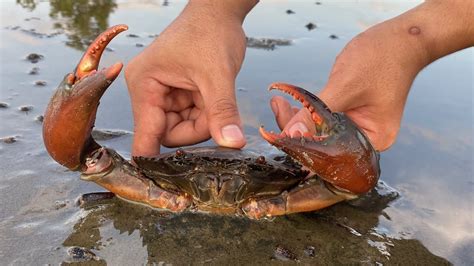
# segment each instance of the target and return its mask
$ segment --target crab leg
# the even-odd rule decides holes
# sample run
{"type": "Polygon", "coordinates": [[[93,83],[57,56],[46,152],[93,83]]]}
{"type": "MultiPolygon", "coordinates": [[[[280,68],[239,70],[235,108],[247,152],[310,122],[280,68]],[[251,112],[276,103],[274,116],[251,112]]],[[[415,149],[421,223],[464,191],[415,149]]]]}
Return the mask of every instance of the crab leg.
{"type": "Polygon", "coordinates": [[[93,181],[123,199],[144,204],[152,207],[171,210],[172,211],[182,211],[188,208],[192,205],[192,197],[184,192],[180,192],[174,185],[164,180],[159,184],[147,177],[137,168],[124,159],[116,152],[110,149],[100,148],[87,157],[85,162],[86,170],[82,171],[81,180],[93,181]]]}
{"type": "Polygon", "coordinates": [[[264,217],[269,217],[295,213],[312,211],[322,209],[347,199],[347,196],[341,193],[336,193],[328,188],[325,182],[316,178],[309,180],[305,183],[285,193],[269,198],[256,200],[251,199],[244,203],[241,208],[246,216],[253,219],[260,219],[264,217]]]}
{"type": "Polygon", "coordinates": [[[318,136],[323,134],[324,138],[308,136],[293,138],[284,134],[275,134],[260,128],[260,132],[263,138],[273,145],[282,150],[300,162],[323,179],[342,191],[357,194],[362,194],[367,192],[375,186],[380,174],[379,157],[368,139],[355,123],[342,113],[333,113],[319,98],[299,87],[282,83],[273,83],[269,89],[277,89],[291,95],[302,103],[311,114],[314,122],[317,126],[318,136]]]}

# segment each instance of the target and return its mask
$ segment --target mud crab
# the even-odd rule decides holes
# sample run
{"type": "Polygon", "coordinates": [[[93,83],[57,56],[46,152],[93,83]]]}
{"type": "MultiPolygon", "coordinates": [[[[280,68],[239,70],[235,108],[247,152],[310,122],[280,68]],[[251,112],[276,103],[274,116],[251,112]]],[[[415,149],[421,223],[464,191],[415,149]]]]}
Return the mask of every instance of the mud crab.
{"type": "Polygon", "coordinates": [[[334,113],[317,97],[301,88],[278,82],[269,87],[288,93],[301,102],[310,111],[318,134],[291,138],[283,133],[278,134],[259,129],[263,138],[290,156],[274,160],[245,151],[218,147],[181,149],[152,158],[134,157],[132,163],[126,160],[113,150],[99,145],[91,135],[100,98],[122,69],[122,63],[117,63],[101,70],[97,70],[102,53],[109,42],[117,35],[129,27],[125,25],[116,25],[103,32],[88,48],[73,73],[67,74],[50,101],[44,117],[43,136],[46,148],[54,160],[71,170],[81,172],[81,179],[94,182],[125,200],[177,212],[189,209],[196,209],[212,212],[241,214],[250,218],[259,218],[320,209],[367,192],[375,186],[380,173],[378,155],[367,138],[350,119],[341,113],[334,113]],[[294,162],[291,157],[309,169],[311,173],[294,162]]]}

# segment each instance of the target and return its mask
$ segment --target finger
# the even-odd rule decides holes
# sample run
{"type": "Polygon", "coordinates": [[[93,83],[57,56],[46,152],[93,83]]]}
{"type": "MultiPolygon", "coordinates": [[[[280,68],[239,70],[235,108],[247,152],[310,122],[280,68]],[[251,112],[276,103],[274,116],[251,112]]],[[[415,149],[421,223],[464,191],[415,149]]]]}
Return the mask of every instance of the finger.
{"type": "Polygon", "coordinates": [[[292,107],[288,101],[284,97],[280,96],[274,96],[271,100],[271,108],[275,116],[276,120],[277,123],[281,131],[282,130],[283,130],[286,125],[297,112],[299,108],[296,108],[292,107]]]}
{"type": "Polygon", "coordinates": [[[302,136],[305,133],[309,132],[310,134],[314,134],[316,133],[316,129],[310,113],[306,108],[302,108],[291,118],[285,126],[283,130],[286,134],[292,137],[302,136]]]}
{"type": "Polygon", "coordinates": [[[182,112],[182,114],[176,113],[175,112],[167,113],[167,127],[166,132],[162,141],[162,145],[169,147],[175,147],[185,145],[190,145],[198,143],[210,139],[210,134],[205,114],[200,110],[196,108],[191,109],[186,112],[182,112]]]}
{"type": "Polygon", "coordinates": [[[166,117],[165,112],[161,106],[163,104],[162,101],[169,90],[167,87],[153,80],[149,80],[148,82],[141,82],[137,87],[133,86],[135,84],[128,84],[131,99],[134,121],[134,133],[132,151],[132,156],[139,156],[152,157],[158,155],[160,151],[160,144],[166,130],[166,117]]]}
{"type": "Polygon", "coordinates": [[[244,146],[246,142],[241,126],[241,122],[236,102],[235,93],[235,88],[234,79],[221,80],[220,82],[206,82],[205,85],[199,87],[203,96],[205,108],[205,112],[211,136],[218,145],[234,148],[240,148],[244,146]]]}

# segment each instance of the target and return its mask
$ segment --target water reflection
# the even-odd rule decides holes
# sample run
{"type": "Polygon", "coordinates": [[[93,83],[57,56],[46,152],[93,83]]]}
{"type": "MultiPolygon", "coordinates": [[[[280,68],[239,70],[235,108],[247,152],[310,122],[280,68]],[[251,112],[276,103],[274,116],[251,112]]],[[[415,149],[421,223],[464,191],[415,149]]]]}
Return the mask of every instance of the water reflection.
{"type": "MultiPolygon", "coordinates": [[[[54,22],[53,27],[58,30],[65,31],[68,40],[65,44],[79,50],[85,50],[90,43],[102,32],[109,27],[108,21],[110,15],[114,12],[117,7],[115,0],[98,0],[94,1],[84,0],[50,0],[50,11],[49,15],[54,22]]],[[[17,4],[31,11],[35,9],[37,4],[35,0],[17,0],[17,4]]]]}
{"type": "Polygon", "coordinates": [[[418,240],[391,239],[373,229],[379,222],[380,217],[387,217],[383,210],[399,196],[397,192],[380,183],[374,191],[357,201],[346,204],[340,204],[328,209],[317,212],[292,215],[277,218],[273,221],[253,221],[243,218],[189,213],[175,215],[114,199],[104,204],[87,207],[84,211],[86,215],[75,224],[73,232],[63,243],[64,247],[78,246],[88,248],[108,263],[112,263],[115,258],[107,256],[119,254],[123,234],[130,240],[134,234],[142,242],[143,250],[139,250],[135,245],[134,250],[146,254],[139,263],[162,263],[185,264],[208,263],[219,264],[237,261],[242,264],[266,264],[271,260],[276,246],[282,246],[295,253],[302,263],[340,263],[347,264],[399,262],[407,261],[407,251],[414,255],[410,257],[412,262],[418,260],[440,264],[448,264],[448,262],[432,254],[418,240]],[[315,257],[309,257],[304,251],[310,246],[315,248],[315,257]]]}
{"type": "Polygon", "coordinates": [[[16,3],[20,5],[22,7],[30,11],[32,11],[36,8],[37,4],[35,0],[16,0],[16,3]]]}
{"type": "Polygon", "coordinates": [[[115,10],[117,6],[114,0],[99,0],[95,1],[81,0],[52,0],[50,3],[51,8],[50,13],[51,18],[56,21],[53,28],[66,30],[66,33],[69,40],[66,44],[74,48],[81,50],[85,50],[90,42],[94,40],[99,34],[109,27],[108,22],[109,15],[115,10]]]}

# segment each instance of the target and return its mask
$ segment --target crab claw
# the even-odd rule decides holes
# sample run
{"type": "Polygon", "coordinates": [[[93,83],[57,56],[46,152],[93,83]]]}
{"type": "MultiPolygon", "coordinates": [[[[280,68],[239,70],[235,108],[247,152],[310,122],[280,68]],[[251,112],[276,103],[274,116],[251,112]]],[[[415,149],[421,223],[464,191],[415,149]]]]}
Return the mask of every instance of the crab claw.
{"type": "Polygon", "coordinates": [[[270,85],[269,90],[276,89],[291,95],[302,103],[305,108],[309,111],[315,124],[316,134],[312,135],[305,134],[300,137],[290,137],[284,133],[278,134],[266,131],[261,126],[260,131],[263,138],[273,145],[290,155],[312,171],[317,174],[337,192],[342,192],[348,196],[366,193],[375,186],[380,175],[379,154],[372,146],[368,138],[350,118],[341,113],[332,112],[319,98],[302,88],[282,83],[275,83],[270,85]]]}
{"type": "Polygon", "coordinates": [[[49,103],[44,116],[43,131],[43,138],[46,148],[51,156],[59,163],[72,170],[80,170],[81,166],[84,167],[84,155],[99,147],[91,137],[91,132],[94,125],[97,110],[100,98],[108,87],[119,74],[122,68],[122,63],[117,63],[104,69],[97,71],[101,55],[110,41],[117,35],[128,28],[126,25],[117,25],[110,28],[100,35],[92,42],[77,66],[75,72],[67,74],[57,89],[49,103]]]}

